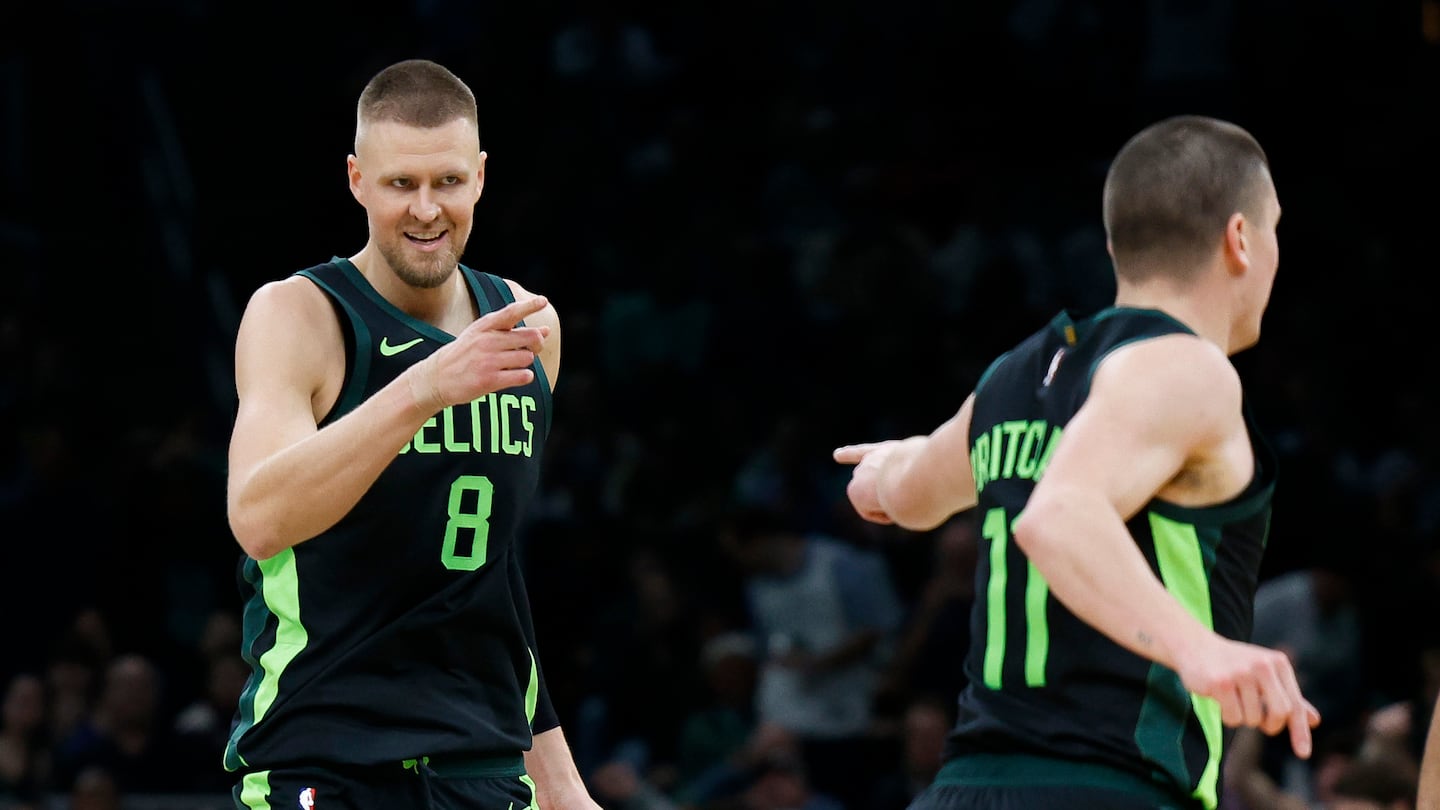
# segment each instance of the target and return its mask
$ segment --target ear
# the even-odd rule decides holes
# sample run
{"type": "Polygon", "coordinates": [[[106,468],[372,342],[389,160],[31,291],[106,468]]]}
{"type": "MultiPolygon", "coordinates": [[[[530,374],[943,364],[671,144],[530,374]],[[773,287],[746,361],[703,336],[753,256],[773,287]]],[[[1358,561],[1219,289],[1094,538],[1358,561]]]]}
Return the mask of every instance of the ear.
{"type": "Polygon", "coordinates": [[[363,205],[361,186],[362,177],[358,162],[357,156],[352,154],[347,157],[346,165],[349,187],[353,197],[363,205]]]}
{"type": "Polygon", "coordinates": [[[479,162],[476,174],[476,182],[475,197],[477,202],[483,190],[485,175],[485,164],[488,154],[481,150],[479,157],[479,162]]]}
{"type": "Polygon", "coordinates": [[[1251,226],[1243,213],[1236,212],[1227,220],[1224,236],[1224,255],[1227,267],[1232,274],[1238,275],[1243,273],[1250,268],[1250,259],[1248,253],[1248,239],[1251,226]]]}

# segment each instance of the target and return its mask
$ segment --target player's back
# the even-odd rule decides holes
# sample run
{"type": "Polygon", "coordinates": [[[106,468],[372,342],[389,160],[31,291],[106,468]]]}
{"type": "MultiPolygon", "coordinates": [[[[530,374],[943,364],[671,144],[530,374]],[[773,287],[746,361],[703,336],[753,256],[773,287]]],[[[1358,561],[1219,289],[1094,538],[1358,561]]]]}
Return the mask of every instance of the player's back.
{"type": "MultiPolygon", "coordinates": [[[[1173,671],[1131,653],[1079,619],[1050,595],[1047,583],[1012,540],[1010,531],[1071,419],[1085,401],[1095,369],[1110,352],[1137,341],[1191,330],[1157,310],[1110,308],[1078,321],[1064,313],[991,365],[977,386],[969,438],[978,498],[976,513],[982,539],[971,647],[965,664],[969,682],[959,701],[958,721],[950,742],[951,754],[985,751],[1036,754],[1036,768],[1053,770],[1056,762],[1091,764],[1213,807],[1225,733],[1214,701],[1192,698],[1173,671]]],[[[1229,639],[1248,639],[1254,595],[1269,519],[1275,462],[1247,413],[1256,462],[1256,477],[1240,496],[1219,505],[1192,509],[1154,499],[1126,524],[1155,574],[1192,613],[1229,639]]]]}

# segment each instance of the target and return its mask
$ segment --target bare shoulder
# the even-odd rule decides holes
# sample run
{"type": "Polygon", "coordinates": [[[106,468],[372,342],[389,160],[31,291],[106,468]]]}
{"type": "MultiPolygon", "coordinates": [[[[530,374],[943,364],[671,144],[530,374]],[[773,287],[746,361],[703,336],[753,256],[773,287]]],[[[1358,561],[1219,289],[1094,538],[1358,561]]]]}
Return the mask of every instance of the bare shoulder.
{"type": "MultiPolygon", "coordinates": [[[[553,335],[559,328],[559,320],[553,301],[549,301],[547,306],[525,319],[528,326],[549,326],[553,335]]],[[[513,279],[505,278],[504,280],[509,287],[516,301],[524,301],[537,297],[539,294],[528,289],[513,279]]]]}
{"type": "Polygon", "coordinates": [[[263,284],[253,292],[245,308],[236,339],[237,380],[246,388],[256,382],[267,380],[287,380],[312,390],[324,390],[328,381],[344,376],[344,338],[338,317],[326,294],[305,277],[291,276],[263,284]]]}
{"type": "Polygon", "coordinates": [[[1170,421],[1196,428],[1228,425],[1241,414],[1243,394],[1239,375],[1231,361],[1217,345],[1193,335],[1176,334],[1136,342],[1116,350],[1100,362],[1092,381],[1092,394],[1108,401],[1124,403],[1123,407],[1152,420],[1170,421]]]}
{"type": "Polygon", "coordinates": [[[318,325],[334,318],[326,296],[315,284],[300,276],[291,276],[284,279],[267,282],[255,290],[247,303],[243,317],[243,321],[275,321],[285,324],[288,332],[310,325],[318,325]]]}
{"type": "Polygon", "coordinates": [[[1157,373],[1169,366],[1182,365],[1174,371],[1190,370],[1202,374],[1233,374],[1234,368],[1229,359],[1219,347],[1210,341],[1192,334],[1175,333],[1129,343],[1113,351],[1109,356],[1120,362],[1144,365],[1148,373],[1157,373]]]}

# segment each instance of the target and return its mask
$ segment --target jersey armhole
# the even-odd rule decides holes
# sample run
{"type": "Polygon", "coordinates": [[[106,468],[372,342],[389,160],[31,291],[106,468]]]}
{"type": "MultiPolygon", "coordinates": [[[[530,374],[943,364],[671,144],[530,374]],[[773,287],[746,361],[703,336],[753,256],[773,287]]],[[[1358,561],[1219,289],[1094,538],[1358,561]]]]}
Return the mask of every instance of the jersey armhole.
{"type": "Polygon", "coordinates": [[[372,340],[368,327],[350,303],[339,294],[332,285],[307,268],[296,273],[311,281],[325,293],[336,313],[345,341],[347,359],[340,397],[318,424],[324,425],[353,409],[360,403],[368,376],[371,355],[370,348],[372,340]]]}

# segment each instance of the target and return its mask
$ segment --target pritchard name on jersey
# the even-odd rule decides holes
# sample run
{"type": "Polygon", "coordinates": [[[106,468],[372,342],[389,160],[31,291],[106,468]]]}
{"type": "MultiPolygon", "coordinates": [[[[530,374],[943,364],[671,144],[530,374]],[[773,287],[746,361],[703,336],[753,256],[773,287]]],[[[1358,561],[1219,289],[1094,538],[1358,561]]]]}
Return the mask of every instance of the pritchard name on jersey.
{"type": "Polygon", "coordinates": [[[1014,478],[1038,480],[1047,464],[1062,433],[1061,426],[1049,424],[1044,420],[1013,420],[994,425],[987,431],[979,435],[971,450],[971,462],[978,493],[991,481],[1014,478]]]}

